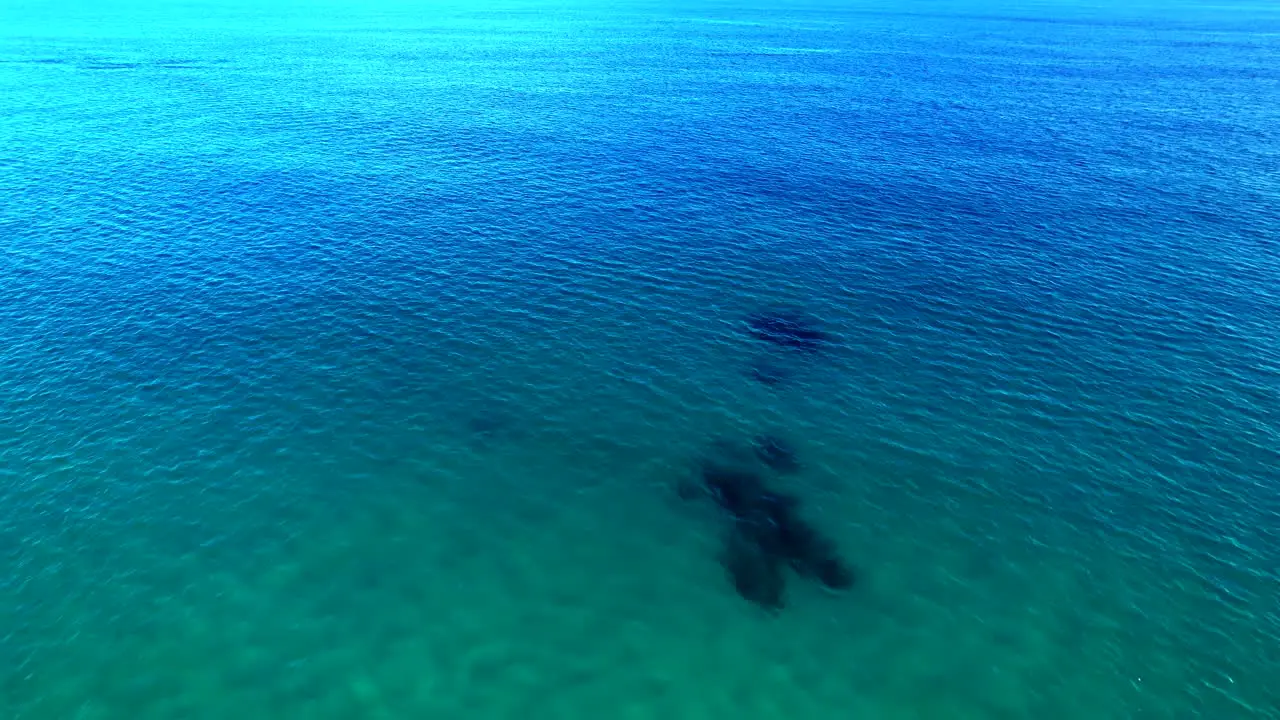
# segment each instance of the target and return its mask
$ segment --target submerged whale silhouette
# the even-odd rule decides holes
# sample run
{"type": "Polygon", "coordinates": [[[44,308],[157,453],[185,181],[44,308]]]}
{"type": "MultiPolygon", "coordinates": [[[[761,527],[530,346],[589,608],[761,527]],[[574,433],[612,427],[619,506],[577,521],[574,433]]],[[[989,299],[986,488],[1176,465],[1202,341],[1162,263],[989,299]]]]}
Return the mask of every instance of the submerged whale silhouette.
{"type": "Polygon", "coordinates": [[[832,339],[830,335],[800,315],[789,313],[760,313],[747,318],[747,324],[750,332],[759,339],[781,346],[791,348],[805,352],[815,352],[832,339]]]}
{"type": "Polygon", "coordinates": [[[802,576],[814,578],[830,589],[841,590],[851,587],[854,581],[854,571],[839,555],[833,543],[799,515],[799,502],[795,497],[769,489],[760,476],[746,470],[708,464],[701,469],[704,486],[715,502],[732,516],[733,523],[727,536],[721,560],[740,596],[774,613],[785,606],[785,587],[784,564],[802,576]]]}

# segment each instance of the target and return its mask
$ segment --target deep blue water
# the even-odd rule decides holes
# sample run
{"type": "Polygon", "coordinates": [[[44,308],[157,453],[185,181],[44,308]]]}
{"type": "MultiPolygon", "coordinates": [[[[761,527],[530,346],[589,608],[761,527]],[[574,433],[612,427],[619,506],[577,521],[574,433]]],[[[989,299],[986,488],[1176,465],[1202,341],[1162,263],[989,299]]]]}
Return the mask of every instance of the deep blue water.
{"type": "Polygon", "coordinates": [[[0,12],[0,718],[451,717],[1280,718],[1280,5],[1207,3],[751,2],[137,3],[5,3],[0,12]],[[767,432],[794,446],[803,470],[776,481],[858,569],[856,587],[839,595],[795,579],[776,617],[738,598],[718,561],[726,521],[710,503],[680,499],[702,456],[767,432]],[[835,339],[817,354],[772,346],[747,332],[751,315],[800,311],[835,339]]]}

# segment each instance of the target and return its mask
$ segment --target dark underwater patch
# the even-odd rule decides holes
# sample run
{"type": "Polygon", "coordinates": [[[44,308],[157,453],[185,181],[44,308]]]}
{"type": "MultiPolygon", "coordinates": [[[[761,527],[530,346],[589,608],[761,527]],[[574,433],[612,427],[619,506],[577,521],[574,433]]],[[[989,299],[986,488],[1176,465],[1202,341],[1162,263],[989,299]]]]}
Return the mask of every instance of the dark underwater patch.
{"type": "Polygon", "coordinates": [[[721,558],[721,562],[737,592],[741,597],[770,612],[777,612],[785,606],[785,581],[784,569],[780,558],[771,554],[758,544],[747,530],[736,522],[728,534],[721,558]]]}
{"type": "Polygon", "coordinates": [[[94,70],[126,70],[139,68],[140,64],[132,62],[105,62],[100,61],[96,62],[88,62],[81,65],[81,69],[94,70]]]}
{"type": "Polygon", "coordinates": [[[829,589],[844,590],[852,586],[855,579],[853,568],[841,557],[834,543],[809,523],[799,512],[799,500],[793,496],[770,489],[762,476],[751,471],[707,462],[700,471],[707,494],[733,518],[726,541],[722,561],[736,590],[741,597],[770,611],[778,611],[784,604],[784,567],[790,567],[801,576],[814,579],[829,589]]]}
{"type": "Polygon", "coordinates": [[[513,419],[504,414],[496,412],[485,412],[470,416],[466,421],[465,425],[469,434],[481,441],[490,441],[499,438],[513,429],[514,424],[513,419]]]}
{"type": "Polygon", "coordinates": [[[816,352],[832,341],[832,337],[813,321],[797,313],[783,312],[761,313],[750,316],[747,320],[747,326],[752,335],[759,339],[779,346],[793,349],[808,353],[816,352]]]}
{"type": "Polygon", "coordinates": [[[526,431],[513,411],[501,406],[473,408],[469,413],[462,416],[461,421],[462,429],[471,444],[478,449],[490,449],[500,444],[520,440],[525,436],[526,431]]]}

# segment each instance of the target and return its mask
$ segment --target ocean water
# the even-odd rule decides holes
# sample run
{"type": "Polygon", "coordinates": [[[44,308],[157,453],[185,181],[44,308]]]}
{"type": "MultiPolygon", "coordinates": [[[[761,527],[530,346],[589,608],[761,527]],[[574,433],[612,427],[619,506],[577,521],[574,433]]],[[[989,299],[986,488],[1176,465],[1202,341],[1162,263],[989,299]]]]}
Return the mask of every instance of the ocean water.
{"type": "Polygon", "coordinates": [[[1119,3],[486,0],[421,3],[68,1],[0,4],[0,717],[10,720],[282,718],[805,718],[1054,720],[1280,718],[1280,6],[1262,0],[1119,3]],[[838,595],[792,577],[783,611],[772,616],[737,596],[719,561],[727,520],[710,502],[680,497],[707,453],[765,432],[794,446],[802,472],[774,478],[858,570],[855,587],[838,595]],[[821,353],[802,353],[752,338],[745,318],[773,311],[804,313],[835,338],[821,353]]]}

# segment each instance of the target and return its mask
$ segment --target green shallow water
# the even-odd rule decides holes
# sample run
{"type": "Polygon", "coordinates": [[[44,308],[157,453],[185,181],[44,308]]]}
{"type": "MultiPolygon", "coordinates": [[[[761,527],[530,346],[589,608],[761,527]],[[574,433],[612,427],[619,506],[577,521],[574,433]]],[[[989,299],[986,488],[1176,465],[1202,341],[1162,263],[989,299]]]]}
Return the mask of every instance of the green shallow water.
{"type": "MultiPolygon", "coordinates": [[[[831,457],[827,472],[813,473],[814,519],[828,526],[867,577],[855,594],[837,597],[793,583],[786,613],[768,618],[729,592],[716,562],[716,518],[707,509],[678,504],[660,485],[672,469],[621,448],[594,453],[512,442],[483,456],[442,444],[426,459],[339,468],[260,464],[263,484],[332,488],[289,499],[268,493],[201,503],[199,513],[174,507],[156,519],[125,517],[46,530],[43,546],[24,551],[19,632],[8,639],[23,661],[9,688],[32,716],[223,717],[235,712],[343,716],[624,714],[629,716],[820,715],[847,708],[884,717],[1108,716],[1116,707],[1160,711],[1177,702],[1238,703],[1230,695],[1189,694],[1211,672],[1231,690],[1223,661],[1247,646],[1247,637],[1223,638],[1220,602],[1207,598],[1198,573],[1118,554],[1111,539],[1024,510],[1014,518],[962,493],[904,503],[895,484],[871,481],[851,490],[837,478],[877,476],[855,459],[831,457]]],[[[932,482],[896,475],[919,491],[942,489],[932,482]]],[[[146,508],[163,501],[145,493],[146,508]]]]}
{"type": "Polygon", "coordinates": [[[1275,146],[1280,18],[1265,4],[1128,8],[833,5],[668,7],[631,1],[607,8],[533,3],[345,8],[329,4],[7,7],[0,11],[0,692],[0,717],[14,720],[208,718],[1061,718],[1280,718],[1280,603],[1277,599],[1277,300],[1275,146]],[[839,595],[792,577],[784,611],[772,617],[738,597],[718,561],[727,521],[711,503],[681,499],[678,490],[718,441],[745,442],[763,432],[794,443],[803,471],[776,479],[858,570],[856,587],[839,595]],[[752,339],[745,318],[777,307],[803,309],[837,339],[812,357],[752,339]],[[773,387],[751,377],[763,365],[787,376],[773,387]]]}

